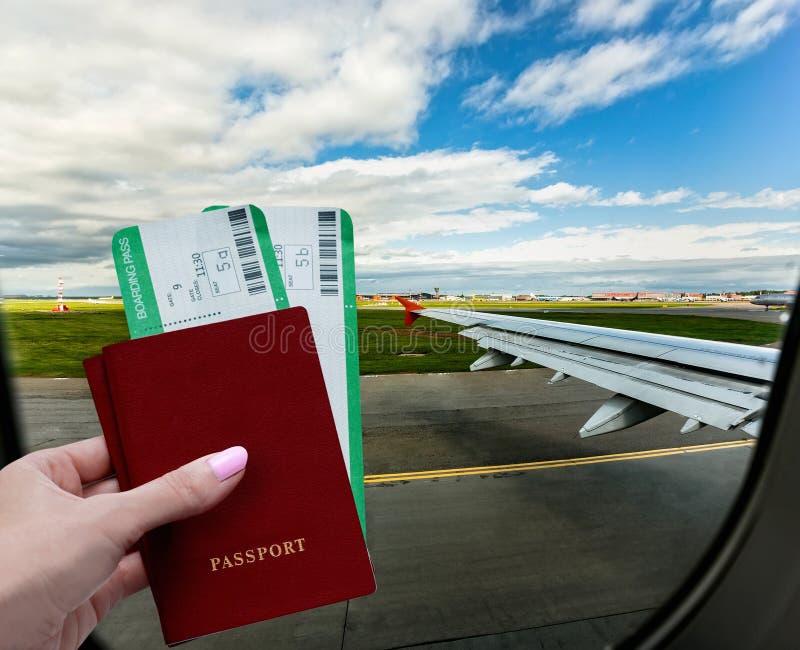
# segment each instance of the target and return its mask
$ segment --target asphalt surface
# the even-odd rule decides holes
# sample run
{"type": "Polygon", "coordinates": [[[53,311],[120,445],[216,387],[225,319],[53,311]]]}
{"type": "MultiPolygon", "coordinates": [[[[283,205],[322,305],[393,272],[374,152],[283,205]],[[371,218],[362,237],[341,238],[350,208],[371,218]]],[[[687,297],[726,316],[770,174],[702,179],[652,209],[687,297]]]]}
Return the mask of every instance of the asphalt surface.
{"type": "MultiPolygon", "coordinates": [[[[663,602],[695,563],[733,501],[753,450],[739,436],[707,428],[685,437],[677,433],[683,420],[668,413],[624,432],[580,440],[576,431],[610,393],[573,379],[547,386],[548,370],[362,377],[365,463],[370,482],[366,488],[368,540],[378,583],[376,595],[192,641],[193,648],[264,647],[331,648],[459,648],[600,647],[622,639],[663,602]],[[724,441],[734,446],[661,456],[647,455],[548,467],[536,466],[420,480],[384,480],[383,474],[593,457],[724,441]]],[[[21,379],[16,384],[28,449],[49,447],[100,433],[85,380],[21,379]]],[[[159,648],[163,643],[152,598],[146,590],[117,607],[99,627],[99,636],[111,648],[159,648]]]]}

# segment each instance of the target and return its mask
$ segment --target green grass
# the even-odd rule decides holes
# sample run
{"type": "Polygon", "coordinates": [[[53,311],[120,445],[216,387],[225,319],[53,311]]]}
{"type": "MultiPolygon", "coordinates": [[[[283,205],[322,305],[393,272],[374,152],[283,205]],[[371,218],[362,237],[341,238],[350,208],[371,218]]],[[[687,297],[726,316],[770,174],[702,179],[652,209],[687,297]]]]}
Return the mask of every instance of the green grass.
{"type": "MultiPolygon", "coordinates": [[[[460,326],[419,318],[411,329],[403,325],[404,313],[393,309],[359,310],[360,365],[362,374],[402,372],[447,372],[468,370],[469,365],[483,352],[473,340],[456,336],[460,326]],[[420,354],[424,356],[404,356],[404,354],[420,354]],[[394,339],[394,347],[388,344],[394,339]]],[[[673,335],[754,345],[761,345],[779,340],[782,334],[783,325],[737,319],[688,315],[612,313],[520,313],[518,316],[673,335]]],[[[535,366],[526,362],[521,368],[535,366]]]]}
{"type": "MultiPolygon", "coordinates": [[[[679,308],[718,305],[722,303],[698,302],[682,302],[634,301],[630,302],[620,301],[587,301],[564,302],[552,301],[474,301],[459,302],[447,301],[422,301],[418,303],[425,307],[454,308],[487,310],[496,309],[559,309],[620,308],[632,309],[643,308],[679,308]]],[[[383,310],[390,308],[401,309],[400,305],[393,301],[388,301],[382,304],[369,301],[357,302],[359,308],[383,310]]]]}
{"type": "Polygon", "coordinates": [[[618,313],[563,313],[535,313],[517,314],[517,316],[529,317],[544,320],[550,320],[638,331],[673,335],[754,345],[762,345],[780,340],[784,325],[747,320],[694,315],[618,313]]]}
{"type": "Polygon", "coordinates": [[[380,310],[376,309],[364,310],[358,312],[360,363],[361,374],[409,372],[450,372],[468,370],[469,365],[480,355],[479,349],[473,340],[457,336],[460,327],[451,324],[419,318],[414,326],[409,328],[404,325],[404,312],[391,309],[380,310]]]}
{"type": "MultiPolygon", "coordinates": [[[[18,376],[83,377],[82,360],[100,352],[103,346],[129,338],[122,305],[68,302],[72,311],[65,314],[50,314],[51,301],[18,301],[6,300],[2,307],[12,361],[12,372],[18,376]]],[[[458,326],[419,318],[412,328],[403,324],[404,314],[401,310],[369,308],[358,311],[361,374],[408,372],[441,372],[464,371],[481,353],[474,341],[457,336],[458,326]]],[[[663,313],[561,313],[520,313],[521,316],[749,344],[759,345],[776,341],[781,337],[782,325],[734,319],[663,313]]]]}
{"type": "Polygon", "coordinates": [[[56,314],[49,312],[55,301],[6,300],[2,308],[7,334],[7,349],[10,353],[12,373],[19,376],[64,377],[83,377],[82,360],[101,352],[103,346],[129,338],[126,320],[121,304],[96,304],[67,301],[71,312],[56,314]]]}

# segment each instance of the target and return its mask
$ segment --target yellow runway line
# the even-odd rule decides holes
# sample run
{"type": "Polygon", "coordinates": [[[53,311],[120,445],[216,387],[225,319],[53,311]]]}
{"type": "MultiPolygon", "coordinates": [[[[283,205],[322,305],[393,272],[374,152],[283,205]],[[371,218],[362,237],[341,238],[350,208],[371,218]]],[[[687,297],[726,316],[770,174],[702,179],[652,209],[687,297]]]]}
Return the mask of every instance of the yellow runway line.
{"type": "Polygon", "coordinates": [[[500,465],[446,469],[387,474],[367,475],[364,479],[365,484],[369,484],[404,481],[493,474],[511,472],[530,471],[563,467],[633,460],[744,447],[751,447],[755,445],[755,440],[740,440],[682,447],[665,448],[632,452],[546,461],[500,465]]]}

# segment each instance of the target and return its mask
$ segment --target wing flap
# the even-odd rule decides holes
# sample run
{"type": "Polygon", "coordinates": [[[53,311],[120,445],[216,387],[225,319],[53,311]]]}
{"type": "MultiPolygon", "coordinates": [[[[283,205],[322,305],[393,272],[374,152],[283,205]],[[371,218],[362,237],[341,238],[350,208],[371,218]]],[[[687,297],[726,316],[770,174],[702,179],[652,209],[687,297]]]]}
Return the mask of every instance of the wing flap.
{"type": "Polygon", "coordinates": [[[515,357],[519,357],[592,383],[635,400],[681,414],[688,418],[726,430],[738,427],[747,427],[748,433],[754,428],[749,424],[758,417],[767,402],[758,394],[763,394],[763,384],[729,377],[715,377],[696,369],[680,368],[655,360],[634,358],[624,353],[593,348],[560,341],[555,341],[478,326],[462,331],[461,335],[477,340],[479,346],[515,357]]]}
{"type": "Polygon", "coordinates": [[[665,361],[675,364],[690,366],[713,372],[723,373],[765,381],[772,381],[780,354],[779,350],[768,348],[715,341],[702,340],[670,335],[649,333],[570,323],[566,323],[514,316],[455,309],[427,308],[416,313],[467,327],[484,326],[502,332],[522,334],[539,338],[577,344],[594,348],[665,361]]]}

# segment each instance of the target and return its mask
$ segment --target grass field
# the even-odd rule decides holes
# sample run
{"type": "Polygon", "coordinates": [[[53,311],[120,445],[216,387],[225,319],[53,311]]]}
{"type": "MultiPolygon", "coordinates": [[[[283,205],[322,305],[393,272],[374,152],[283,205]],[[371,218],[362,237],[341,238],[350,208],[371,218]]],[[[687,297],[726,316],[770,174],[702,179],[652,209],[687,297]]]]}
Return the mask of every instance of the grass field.
{"type": "MultiPolygon", "coordinates": [[[[579,309],[596,308],[625,308],[629,309],[644,308],[676,308],[706,306],[719,303],[699,302],[679,302],[637,301],[628,302],[620,301],[588,301],[561,302],[557,301],[476,301],[457,302],[449,301],[422,301],[418,303],[425,307],[453,308],[490,310],[495,309],[529,309],[533,308],[548,309],[566,309],[575,308],[579,309]]],[[[359,308],[374,309],[401,308],[397,303],[364,301],[356,303],[359,308]]]]}
{"type": "MultiPolygon", "coordinates": [[[[52,301],[5,300],[2,307],[13,373],[18,376],[83,377],[82,360],[100,352],[104,345],[128,339],[127,326],[121,304],[97,304],[69,301],[71,312],[64,314],[51,314],[52,301]]],[[[360,362],[362,374],[405,372],[446,372],[467,370],[480,353],[474,341],[457,336],[459,326],[420,319],[410,328],[403,325],[403,310],[369,308],[358,311],[360,362]]],[[[774,342],[781,337],[782,325],[734,319],[675,314],[599,313],[560,313],[523,313],[519,315],[538,318],[757,345],[774,342]]]]}
{"type": "Polygon", "coordinates": [[[128,330],[122,305],[67,301],[71,311],[63,314],[52,314],[49,309],[54,305],[54,300],[6,300],[2,308],[7,334],[6,348],[11,358],[12,374],[21,376],[64,377],[83,377],[82,360],[99,353],[104,345],[128,339],[128,330]]]}

